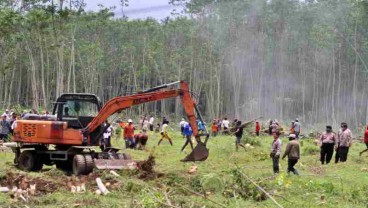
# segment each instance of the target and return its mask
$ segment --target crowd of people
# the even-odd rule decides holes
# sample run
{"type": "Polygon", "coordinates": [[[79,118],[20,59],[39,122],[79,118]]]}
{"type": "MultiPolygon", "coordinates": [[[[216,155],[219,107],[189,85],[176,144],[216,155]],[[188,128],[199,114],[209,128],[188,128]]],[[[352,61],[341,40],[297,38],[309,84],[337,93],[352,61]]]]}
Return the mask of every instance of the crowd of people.
{"type": "MultiPolygon", "coordinates": [[[[243,122],[235,118],[231,123],[226,116],[222,119],[213,119],[210,128],[210,133],[213,138],[220,134],[225,135],[231,135],[235,136],[235,150],[238,151],[239,147],[246,148],[241,141],[244,134],[244,128],[250,124],[254,123],[254,136],[259,136],[263,133],[267,133],[273,137],[273,141],[271,145],[270,157],[273,163],[273,170],[276,175],[279,171],[279,159],[288,157],[288,166],[287,171],[298,175],[298,171],[294,167],[300,158],[300,147],[299,142],[301,130],[301,124],[297,118],[291,122],[288,137],[290,139],[282,156],[282,144],[280,137],[284,132],[279,122],[275,119],[269,121],[268,125],[263,132],[260,121],[243,122]]],[[[128,119],[127,122],[118,122],[123,131],[123,136],[126,149],[137,149],[144,150],[146,146],[148,138],[148,131],[159,133],[161,135],[157,145],[167,140],[172,147],[173,141],[168,130],[171,129],[169,120],[165,117],[162,117],[162,122],[155,122],[154,116],[147,117],[143,116],[139,121],[136,127],[132,119],[128,119]]],[[[335,134],[331,125],[327,125],[325,130],[320,136],[317,142],[320,148],[320,160],[321,164],[329,164],[335,152],[335,163],[347,161],[349,150],[353,142],[353,136],[351,131],[348,127],[347,123],[343,122],[340,126],[341,128],[335,134]]],[[[22,118],[25,114],[19,115],[7,109],[1,114],[0,129],[0,141],[5,142],[9,141],[15,127],[17,119],[22,118]]],[[[184,139],[184,144],[180,151],[184,151],[188,144],[193,151],[193,130],[191,124],[183,118],[179,122],[180,133],[184,139]]],[[[102,150],[111,147],[111,138],[114,130],[109,122],[105,122],[103,135],[100,146],[102,150]]],[[[197,118],[196,123],[199,133],[207,133],[207,125],[201,120],[197,118]]],[[[366,148],[360,152],[360,155],[368,151],[368,125],[363,138],[366,148]]],[[[30,111],[31,115],[39,112],[30,111]]],[[[48,115],[47,110],[44,115],[48,115]]]]}

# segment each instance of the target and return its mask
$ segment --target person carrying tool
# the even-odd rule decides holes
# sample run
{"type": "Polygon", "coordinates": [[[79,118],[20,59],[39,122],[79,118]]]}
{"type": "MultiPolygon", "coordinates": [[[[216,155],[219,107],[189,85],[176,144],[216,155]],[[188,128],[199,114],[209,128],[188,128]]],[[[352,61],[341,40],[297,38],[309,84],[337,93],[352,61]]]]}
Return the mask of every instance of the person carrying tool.
{"type": "Polygon", "coordinates": [[[278,131],[274,131],[272,134],[274,139],[271,146],[270,158],[272,158],[273,164],[273,170],[274,174],[278,174],[279,172],[279,160],[281,153],[282,149],[282,144],[280,138],[279,140],[280,132],[278,131]]]}
{"type": "Polygon", "coordinates": [[[192,136],[193,132],[191,127],[189,123],[185,122],[183,132],[184,136],[185,134],[186,140],[186,141],[181,150],[181,152],[183,151],[188,144],[190,144],[192,151],[193,149],[192,136]]]}
{"type": "Polygon", "coordinates": [[[321,148],[320,153],[320,160],[322,164],[322,165],[326,162],[328,165],[332,157],[334,149],[334,145],[335,145],[337,139],[335,134],[332,132],[332,128],[329,124],[327,127],[326,125],[326,131],[320,136],[319,143],[321,148]]]}
{"type": "Polygon", "coordinates": [[[359,155],[360,157],[364,152],[368,151],[368,125],[367,125],[364,135],[364,140],[363,140],[366,146],[366,149],[360,152],[359,155]]]}
{"type": "Polygon", "coordinates": [[[299,175],[297,170],[294,167],[295,165],[298,161],[300,157],[300,147],[299,142],[300,141],[296,140],[296,136],[295,134],[291,134],[288,136],[289,140],[284,153],[282,157],[283,160],[287,155],[288,157],[288,166],[287,173],[293,172],[295,175],[299,175]]]}
{"type": "Polygon", "coordinates": [[[236,124],[236,129],[234,133],[236,137],[235,143],[236,151],[238,151],[238,147],[240,146],[244,148],[245,150],[245,146],[242,144],[241,143],[241,139],[243,135],[243,131],[244,127],[243,128],[242,123],[239,119],[236,124]]]}
{"type": "Polygon", "coordinates": [[[128,126],[127,124],[124,128],[124,132],[125,146],[127,149],[130,148],[134,148],[135,146],[134,133],[135,127],[134,127],[132,119],[128,119],[128,126]]]}
{"type": "Polygon", "coordinates": [[[256,120],[255,129],[256,136],[259,136],[260,134],[261,127],[259,122],[257,121],[256,120]]]}
{"type": "Polygon", "coordinates": [[[161,133],[161,138],[158,143],[158,147],[159,146],[161,142],[165,139],[168,139],[170,144],[171,144],[172,147],[173,145],[173,144],[172,140],[167,133],[167,130],[169,122],[170,121],[166,120],[163,123],[161,133]]]}
{"type": "Polygon", "coordinates": [[[352,144],[353,139],[352,138],[352,134],[350,130],[348,127],[347,123],[343,122],[342,124],[341,122],[341,128],[338,134],[337,141],[337,142],[335,146],[336,154],[335,159],[335,163],[342,162],[346,162],[348,154],[349,148],[352,144]]]}

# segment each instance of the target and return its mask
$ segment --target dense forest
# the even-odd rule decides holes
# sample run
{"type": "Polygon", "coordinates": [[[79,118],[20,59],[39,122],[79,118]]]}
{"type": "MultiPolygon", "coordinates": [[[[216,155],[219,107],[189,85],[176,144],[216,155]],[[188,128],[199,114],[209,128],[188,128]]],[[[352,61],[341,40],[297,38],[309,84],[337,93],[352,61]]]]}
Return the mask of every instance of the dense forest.
{"type": "MultiPolygon", "coordinates": [[[[20,1],[2,0],[0,4],[0,108],[14,108],[18,106],[39,109],[50,109],[51,103],[61,94],[67,92],[85,92],[97,94],[104,102],[115,96],[128,94],[154,86],[179,80],[187,80],[190,84],[192,91],[196,92],[201,110],[207,119],[226,116],[249,119],[261,116],[287,122],[298,117],[304,124],[335,124],[345,120],[355,128],[368,122],[368,87],[367,83],[368,37],[368,2],[364,0],[195,0],[188,1],[170,0],[170,4],[185,4],[185,14],[172,16],[162,20],[150,19],[140,20],[114,17],[110,9],[102,6],[99,12],[84,12],[84,1],[53,1],[27,0],[20,1]]],[[[145,105],[135,110],[137,114],[152,113],[158,115],[179,115],[183,113],[179,98],[145,105]]]]}

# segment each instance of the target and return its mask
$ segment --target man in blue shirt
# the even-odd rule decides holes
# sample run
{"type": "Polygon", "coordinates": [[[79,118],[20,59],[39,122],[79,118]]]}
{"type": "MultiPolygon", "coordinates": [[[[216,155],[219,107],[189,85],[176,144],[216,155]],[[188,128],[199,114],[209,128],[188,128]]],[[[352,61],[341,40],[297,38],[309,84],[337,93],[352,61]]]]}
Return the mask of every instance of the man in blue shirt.
{"type": "Polygon", "coordinates": [[[183,128],[183,133],[186,138],[186,141],[184,145],[181,150],[182,152],[188,144],[190,144],[192,151],[193,149],[193,144],[191,139],[192,137],[193,132],[191,127],[189,123],[185,122],[184,126],[183,124],[184,130],[183,128]]]}

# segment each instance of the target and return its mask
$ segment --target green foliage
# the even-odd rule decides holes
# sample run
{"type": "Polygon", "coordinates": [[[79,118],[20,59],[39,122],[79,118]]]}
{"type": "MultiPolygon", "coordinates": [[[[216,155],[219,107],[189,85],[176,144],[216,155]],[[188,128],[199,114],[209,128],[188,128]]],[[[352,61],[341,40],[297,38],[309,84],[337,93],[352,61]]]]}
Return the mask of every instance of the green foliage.
{"type": "Polygon", "coordinates": [[[204,191],[208,191],[218,193],[222,193],[222,192],[224,188],[224,183],[221,178],[221,177],[215,174],[209,174],[205,175],[201,178],[200,183],[204,191]]]}
{"type": "Polygon", "coordinates": [[[302,155],[315,155],[319,153],[320,153],[320,148],[317,146],[306,146],[303,148],[302,155]]]}

